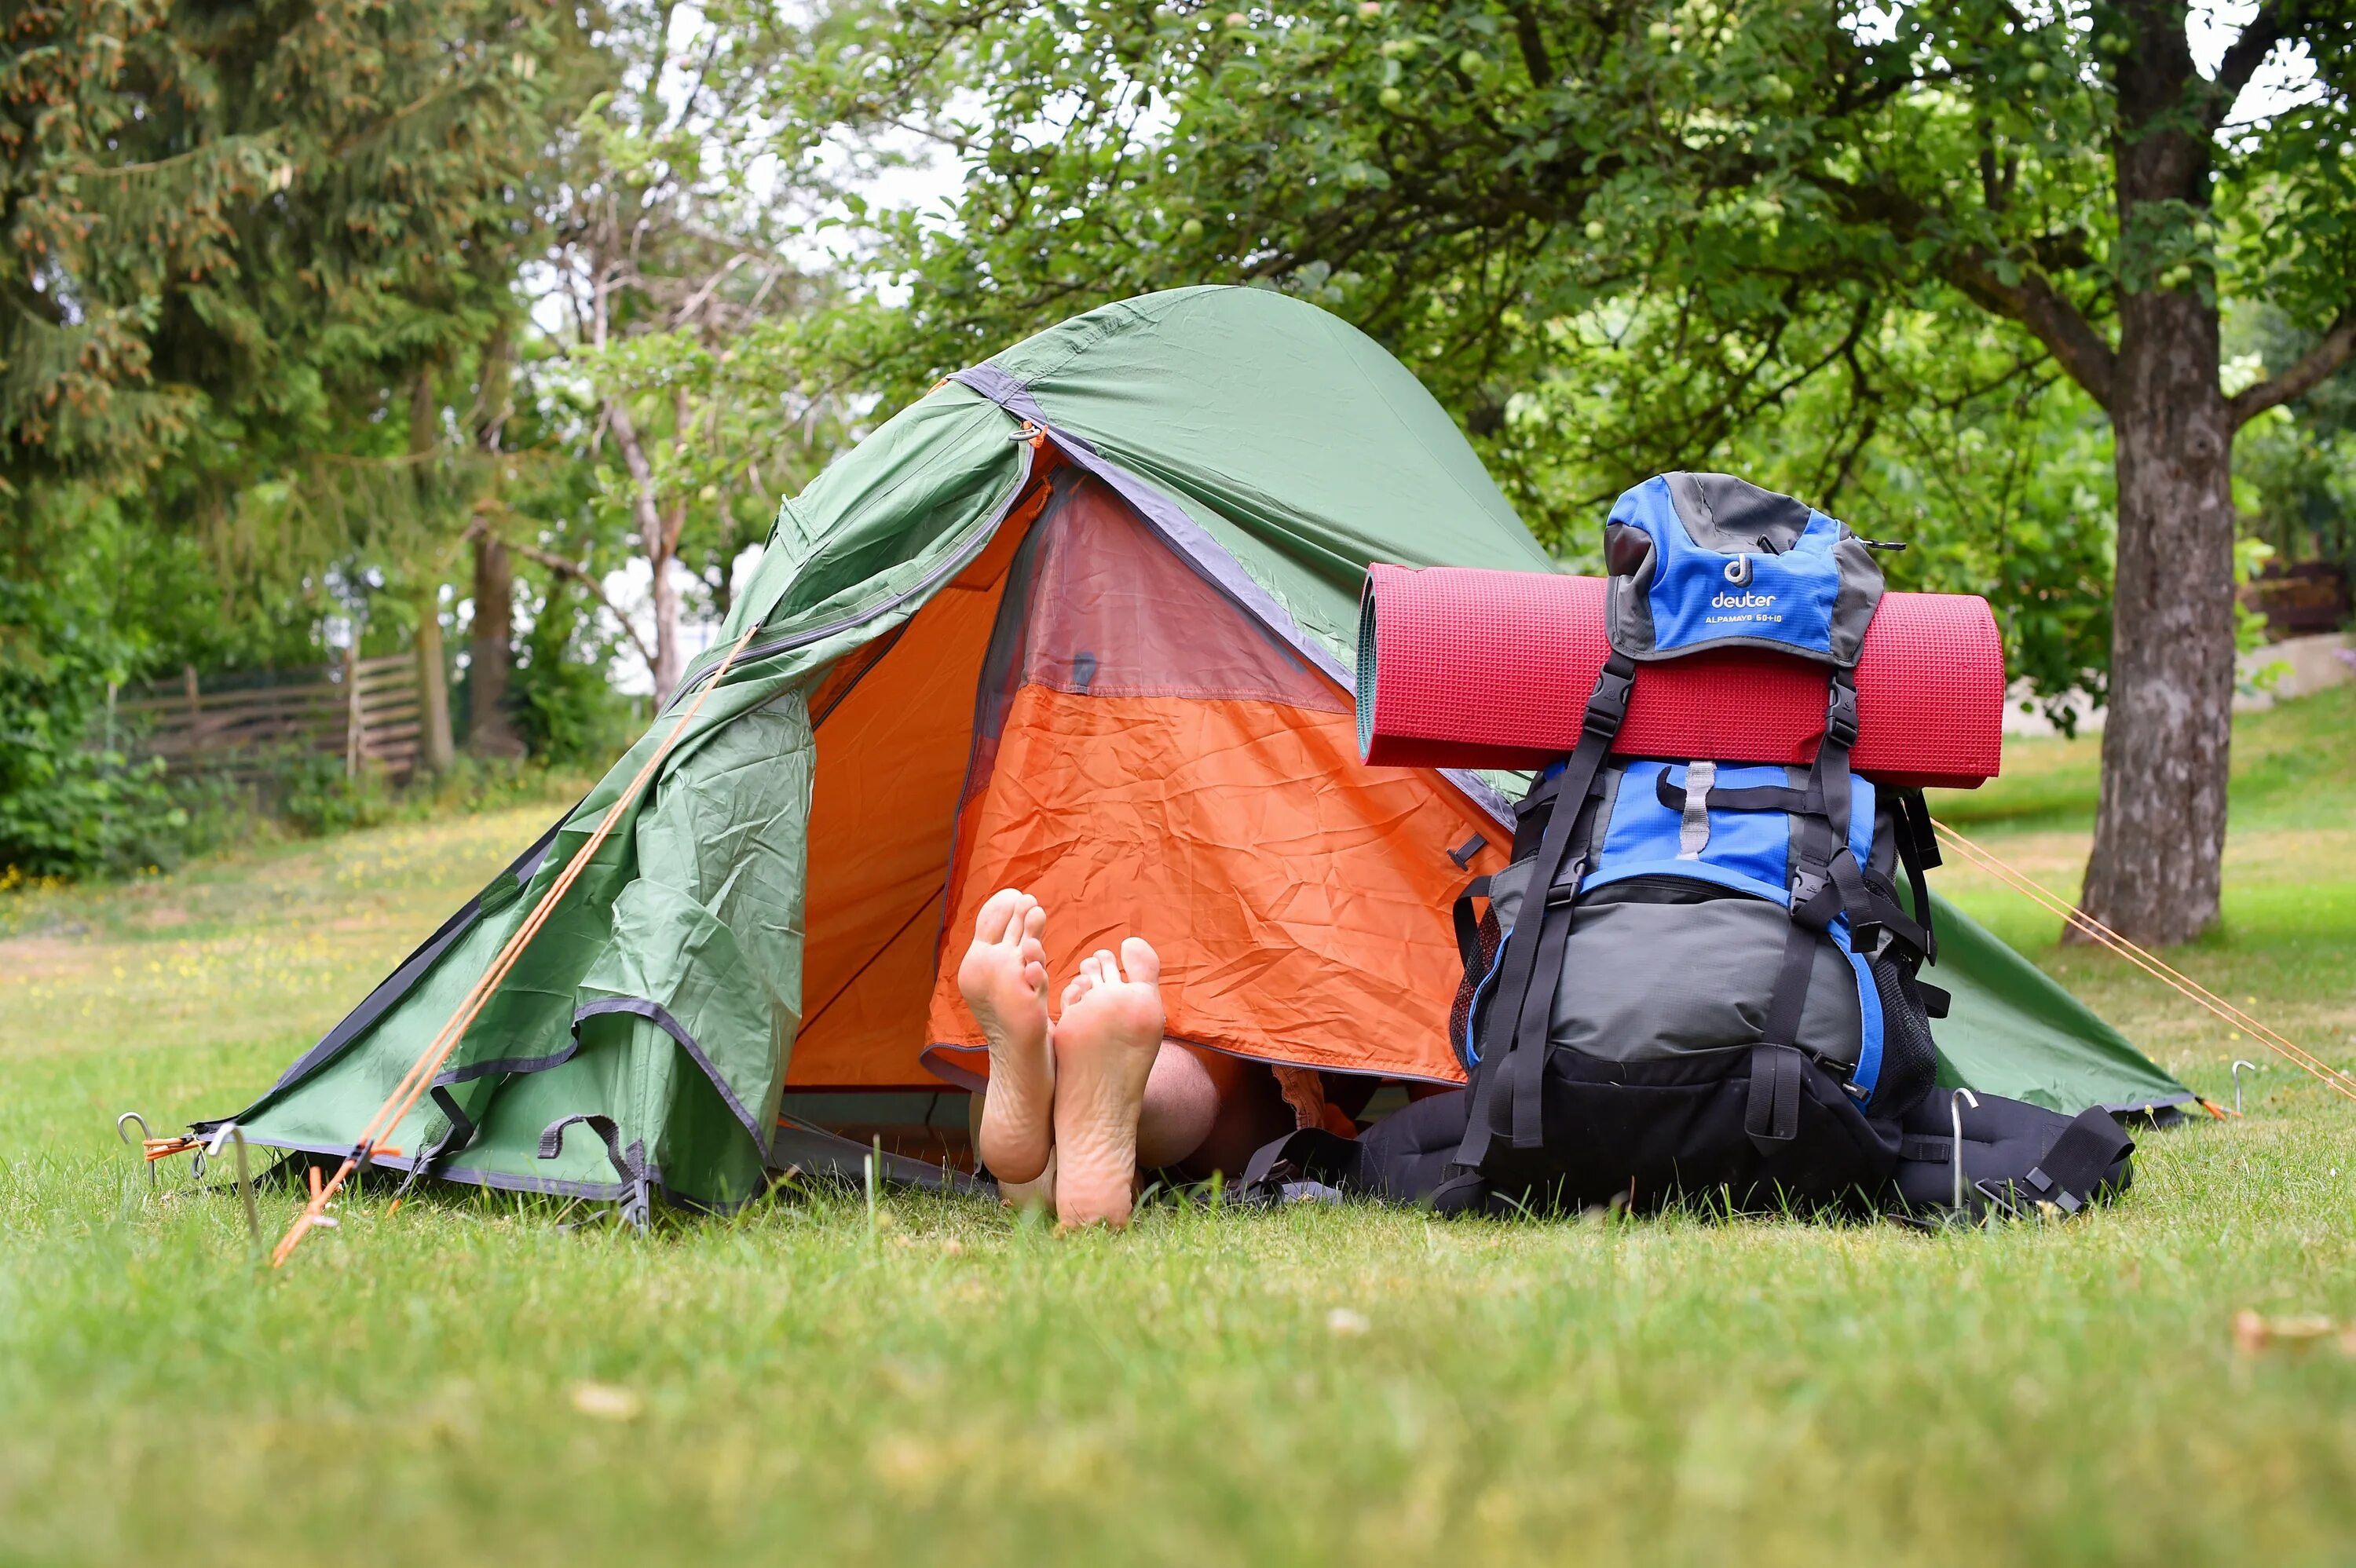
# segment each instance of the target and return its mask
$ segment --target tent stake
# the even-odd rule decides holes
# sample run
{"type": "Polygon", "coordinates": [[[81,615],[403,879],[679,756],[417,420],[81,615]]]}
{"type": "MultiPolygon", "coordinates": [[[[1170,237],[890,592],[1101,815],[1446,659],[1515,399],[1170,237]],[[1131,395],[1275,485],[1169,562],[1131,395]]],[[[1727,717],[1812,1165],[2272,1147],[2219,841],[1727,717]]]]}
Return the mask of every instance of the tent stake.
{"type": "MultiPolygon", "coordinates": [[[[123,1112],[116,1120],[115,1125],[119,1140],[128,1146],[131,1140],[125,1127],[126,1123],[137,1122],[140,1128],[143,1149],[153,1141],[151,1133],[142,1115],[135,1110],[123,1112]]],[[[150,1158],[146,1163],[152,1193],[158,1183],[155,1162],[150,1158]]]]}
{"type": "Polygon", "coordinates": [[[863,1168],[868,1238],[872,1243],[876,1234],[878,1186],[879,1175],[883,1157],[880,1144],[880,1134],[873,1135],[871,1150],[862,1162],[863,1168]]]}
{"type": "Polygon", "coordinates": [[[1976,1110],[1980,1104],[1971,1090],[1959,1087],[1951,1093],[1951,1121],[1953,1138],[1951,1147],[1953,1179],[1952,1206],[1959,1214],[1965,1210],[1965,1179],[1963,1160],[1964,1141],[1961,1116],[1962,1105],[1967,1101],[1976,1110]]]}
{"type": "Polygon", "coordinates": [[[2231,1068],[2234,1088],[2234,1113],[2237,1117],[2244,1115],[2243,1102],[2242,1071],[2246,1068],[2254,1072],[2262,1071],[2258,1064],[2244,1060],[2235,1060],[2231,1068]]]}
{"type": "Polygon", "coordinates": [[[251,1249],[258,1256],[262,1242],[258,1209],[251,1179],[247,1142],[241,1127],[235,1122],[229,1122],[219,1130],[205,1152],[209,1158],[217,1157],[224,1141],[233,1141],[237,1185],[247,1225],[251,1249]]]}

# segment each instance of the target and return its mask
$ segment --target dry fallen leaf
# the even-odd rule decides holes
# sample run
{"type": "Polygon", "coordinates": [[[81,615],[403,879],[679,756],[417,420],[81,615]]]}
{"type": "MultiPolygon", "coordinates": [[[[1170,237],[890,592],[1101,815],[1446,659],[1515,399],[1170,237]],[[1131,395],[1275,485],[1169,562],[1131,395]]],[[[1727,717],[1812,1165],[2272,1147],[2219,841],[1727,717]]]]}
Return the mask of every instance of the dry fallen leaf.
{"type": "Polygon", "coordinates": [[[622,1387],[593,1381],[584,1381],[574,1384],[572,1392],[572,1403],[578,1413],[600,1419],[620,1422],[633,1420],[641,1413],[642,1401],[635,1392],[622,1387]]]}
{"type": "Polygon", "coordinates": [[[2342,1349],[2356,1349],[2356,1325],[2343,1330],[2329,1317],[2314,1314],[2269,1318],[2252,1309],[2243,1309],[2233,1319],[2233,1330],[2235,1345],[2243,1353],[2256,1353],[2276,1344],[2300,1348],[2337,1336],[2342,1349]]]}

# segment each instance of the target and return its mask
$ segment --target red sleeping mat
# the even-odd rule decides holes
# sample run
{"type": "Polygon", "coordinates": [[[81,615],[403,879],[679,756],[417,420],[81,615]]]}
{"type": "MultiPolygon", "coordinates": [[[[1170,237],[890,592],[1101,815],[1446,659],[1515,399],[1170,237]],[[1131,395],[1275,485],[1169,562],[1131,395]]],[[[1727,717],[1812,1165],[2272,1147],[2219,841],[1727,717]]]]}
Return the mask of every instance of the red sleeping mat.
{"type": "MultiPolygon", "coordinates": [[[[1362,608],[1358,685],[1360,741],[1369,764],[1517,769],[1544,766],[1575,745],[1586,699],[1606,657],[1605,579],[1469,569],[1410,569],[1377,564],[1371,569],[1362,608]]],[[[1972,787],[1998,773],[2005,680],[2002,643],[1987,602],[1976,596],[1888,592],[1870,623],[1857,674],[1860,733],[1851,757],[1855,770],[1891,785],[1972,787]]],[[[1626,755],[1771,763],[1811,762],[1823,734],[1827,672],[1823,665],[1762,650],[1720,650],[1642,665],[1614,751],[1626,755]]]]}

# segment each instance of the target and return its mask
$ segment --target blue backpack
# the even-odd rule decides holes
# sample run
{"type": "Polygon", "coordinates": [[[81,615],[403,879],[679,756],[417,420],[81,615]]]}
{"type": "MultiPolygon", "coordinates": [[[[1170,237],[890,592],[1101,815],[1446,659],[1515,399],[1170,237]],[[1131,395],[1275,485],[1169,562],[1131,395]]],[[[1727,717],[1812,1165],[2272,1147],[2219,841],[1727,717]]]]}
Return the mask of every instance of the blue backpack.
{"type": "Polygon", "coordinates": [[[1883,585],[1870,546],[1826,514],[1730,476],[1678,473],[1650,479],[1620,497],[1605,527],[1610,656],[1587,703],[1581,741],[1522,800],[1512,866],[1467,895],[1489,901],[1488,938],[1475,944],[1457,1045],[1474,1088],[1458,1166],[1491,1179],[1562,1168],[1567,1131],[1590,1147],[1613,1098],[1644,1103],[1649,1156],[1604,1150],[1605,1166],[1660,1179],[1820,1189],[1877,1174],[1801,1146],[1804,1133],[1837,1132],[1836,1155],[1883,1143],[1858,1123],[1895,1119],[1928,1093],[1937,1065],[1927,1019],[1942,1003],[1915,979],[1933,937],[1899,901],[1892,878],[1903,866],[1927,914],[1921,873],[1934,855],[1918,794],[1879,791],[1847,768],[1858,723],[1853,672],[1883,585]],[[1763,648],[1822,664],[1827,679],[1826,736],[1808,768],[1611,756],[1639,664],[1730,647],[1763,648]],[[1577,1100],[1575,1130],[1549,1113],[1549,1101],[1577,1100]]]}
{"type": "Polygon", "coordinates": [[[1470,1086],[1414,1103],[1352,1140],[1308,1128],[1261,1150],[1246,1173],[1246,1190],[1281,1197],[1306,1183],[1431,1204],[1443,1212],[1657,1202],[1684,1191],[1741,1208],[1836,1205],[1917,1215],[1946,1204],[1964,1176],[1974,1207],[2072,1209],[2126,1185],[2130,1140],[2098,1109],[2072,1118],[1990,1095],[1963,1124],[1959,1148],[1944,1101],[1931,1097],[1938,1062],[1930,1026],[1948,999],[1917,976],[1935,950],[1924,873],[1938,858],[1920,792],[1878,788],[1848,768],[1858,723],[1854,671],[1883,588],[1872,545],[1822,512],[1728,475],[1676,473],[1650,479],[1622,496],[1605,525],[1610,654],[1586,704],[1580,741],[1519,802],[1511,864],[1466,889],[1454,912],[1465,971],[1451,1028],[1470,1086]],[[1640,664],[1730,648],[1763,649],[1821,665],[1826,684],[1825,736],[1808,766],[1612,755],[1640,664]],[[1912,884],[1911,912],[1896,891],[1901,871],[1912,884]]]}

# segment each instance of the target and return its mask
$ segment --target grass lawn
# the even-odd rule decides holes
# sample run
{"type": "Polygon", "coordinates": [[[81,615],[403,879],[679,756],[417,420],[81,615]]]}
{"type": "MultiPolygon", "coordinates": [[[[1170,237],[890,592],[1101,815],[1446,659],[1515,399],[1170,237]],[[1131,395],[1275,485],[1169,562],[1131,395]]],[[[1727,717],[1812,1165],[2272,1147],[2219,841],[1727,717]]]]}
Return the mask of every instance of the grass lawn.
{"type": "MultiPolygon", "coordinates": [[[[2148,1136],[2126,1200],[2069,1226],[1941,1234],[1765,1221],[1454,1222],[1364,1208],[1258,1213],[1155,1207],[1130,1234],[1062,1239],[979,1201],[893,1198],[874,1227],[850,1194],[789,1197],[721,1222],[559,1232],[552,1209],[458,1192],[402,1206],[363,1199],[277,1275],[251,1268],[235,1198],[148,1179],[113,1138],[113,1114],[136,1106],[161,1129],[247,1100],[553,814],[550,806],[252,851],[139,885],[0,898],[0,1562],[114,1563],[179,1549],[209,1560],[644,1563],[649,1561],[1298,1563],[1558,1560],[1591,1563],[2356,1563],[2356,1347],[2238,1352],[2230,1325],[2239,1308],[2356,1320],[2356,1110],[2107,955],[2052,946],[2058,923],[1952,866],[1940,885],[2060,976],[2202,1093],[2229,1102],[2232,1057],[2265,1059],[2246,1120],[2148,1136]]],[[[2176,961],[2332,1061],[2356,1063],[2356,688],[2344,688],[2243,721],[2223,930],[2176,961]]],[[[1936,809],[2051,885],[2069,887],[2089,837],[2094,746],[2021,742],[2003,784],[1936,809]]],[[[273,1235],[294,1203],[263,1193],[273,1235]]]]}

